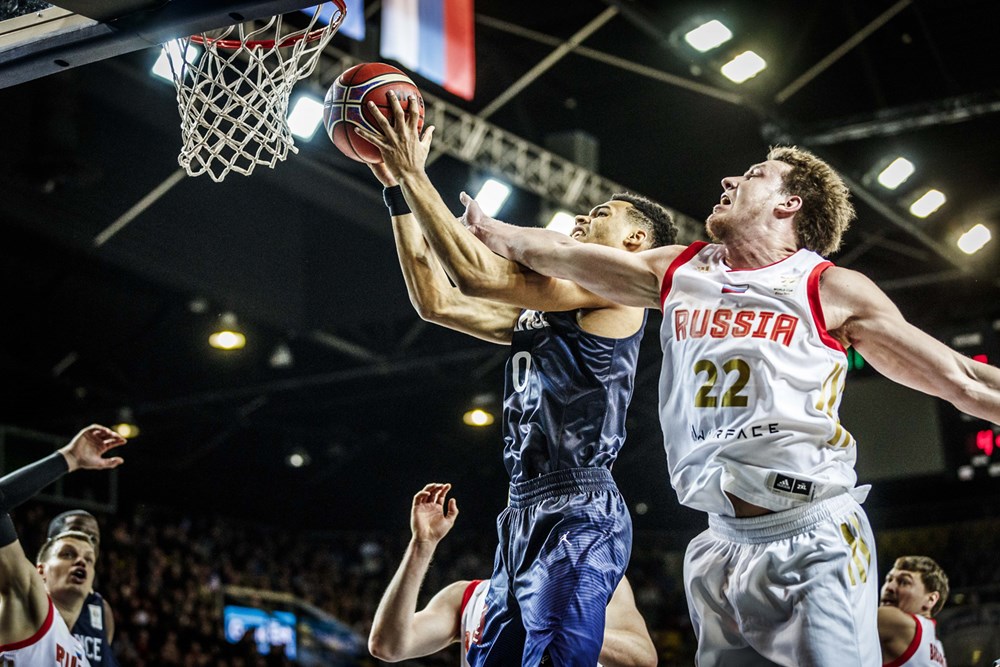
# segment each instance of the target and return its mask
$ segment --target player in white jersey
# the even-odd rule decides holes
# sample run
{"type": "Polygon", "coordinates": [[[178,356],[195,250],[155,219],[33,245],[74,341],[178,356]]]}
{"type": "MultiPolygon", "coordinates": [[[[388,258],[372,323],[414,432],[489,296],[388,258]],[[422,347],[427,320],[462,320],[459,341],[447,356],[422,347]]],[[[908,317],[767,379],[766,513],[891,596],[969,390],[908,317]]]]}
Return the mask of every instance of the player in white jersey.
{"type": "Polygon", "coordinates": [[[947,575],[933,559],[923,556],[906,556],[897,558],[882,587],[878,615],[879,634],[882,648],[883,664],[889,667],[947,667],[942,643],[937,639],[934,617],[943,607],[948,597],[949,587],[947,575]]]}
{"type": "Polygon", "coordinates": [[[583,244],[554,232],[505,225],[485,216],[474,201],[466,199],[465,223],[491,249],[540,273],[566,279],[622,304],[663,309],[660,411],[670,478],[682,503],[709,513],[709,529],[692,541],[685,558],[685,587],[698,646],[699,665],[880,666],[876,613],[878,595],[874,541],[861,505],[868,489],[855,487],[855,441],[839,422],[838,412],[846,371],[846,349],[851,345],[887,378],[945,400],[971,415],[1000,423],[1000,369],[964,357],[908,323],[884,293],[862,274],[827,263],[823,257],[837,249],[854,213],[845,184],[830,167],[807,151],[778,146],[743,175],[724,178],[722,196],[705,223],[713,243],[666,247],[629,255],[583,244]]]}
{"type": "Polygon", "coordinates": [[[90,667],[83,646],[68,630],[77,620],[94,580],[95,549],[89,535],[76,531],[67,531],[46,540],[34,565],[26,558],[8,513],[12,509],[67,473],[79,469],[111,469],[123,463],[120,457],[103,458],[106,452],[125,443],[125,439],[106,427],[93,425],[80,432],[64,447],[42,460],[13,472],[0,479],[0,664],[16,666],[56,665],[60,667],[90,667]]]}
{"type": "MultiPolygon", "coordinates": [[[[466,656],[470,646],[477,641],[484,622],[489,580],[455,581],[436,593],[423,609],[416,611],[418,593],[438,543],[451,529],[458,514],[456,500],[444,502],[451,484],[428,484],[414,496],[410,520],[412,537],[405,554],[376,611],[369,639],[369,649],[374,657],[387,662],[394,662],[421,657],[441,650],[456,642],[462,642],[462,666],[468,667],[466,656]]],[[[624,577],[615,590],[607,607],[604,640],[599,657],[602,667],[654,667],[657,663],[656,652],[643,619],[636,608],[633,593],[624,577]]]]}

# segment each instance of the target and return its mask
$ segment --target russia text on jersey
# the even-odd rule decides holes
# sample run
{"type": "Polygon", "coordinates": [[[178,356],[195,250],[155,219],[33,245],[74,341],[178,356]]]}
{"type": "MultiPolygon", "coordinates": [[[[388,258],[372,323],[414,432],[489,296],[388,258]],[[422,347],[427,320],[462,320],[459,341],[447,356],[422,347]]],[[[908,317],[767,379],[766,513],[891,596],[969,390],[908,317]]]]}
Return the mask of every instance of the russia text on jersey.
{"type": "Polygon", "coordinates": [[[718,309],[697,309],[691,310],[679,308],[674,311],[674,338],[678,341],[688,338],[701,338],[707,335],[713,338],[739,338],[748,337],[767,339],[790,347],[799,319],[796,315],[778,314],[772,311],[766,311],[718,309]]]}

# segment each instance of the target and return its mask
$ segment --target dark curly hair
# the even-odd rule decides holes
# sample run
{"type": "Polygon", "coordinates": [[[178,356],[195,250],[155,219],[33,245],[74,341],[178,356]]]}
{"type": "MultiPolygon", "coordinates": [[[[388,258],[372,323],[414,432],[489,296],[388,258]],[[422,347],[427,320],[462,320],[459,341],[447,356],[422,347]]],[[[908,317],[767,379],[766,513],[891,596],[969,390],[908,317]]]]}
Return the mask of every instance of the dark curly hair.
{"type": "Polygon", "coordinates": [[[794,146],[779,146],[770,148],[767,159],[783,162],[792,168],[783,177],[783,189],[786,194],[800,196],[803,202],[802,208],[795,217],[795,229],[799,245],[824,256],[829,255],[839,249],[843,235],[855,217],[855,211],[850,199],[850,192],[839,175],[825,162],[808,151],[794,146]]]}
{"type": "Polygon", "coordinates": [[[611,201],[621,201],[629,203],[633,207],[629,210],[629,214],[650,233],[652,248],[676,244],[677,229],[672,216],[665,208],[645,197],[631,193],[624,192],[612,194],[611,201]]]}

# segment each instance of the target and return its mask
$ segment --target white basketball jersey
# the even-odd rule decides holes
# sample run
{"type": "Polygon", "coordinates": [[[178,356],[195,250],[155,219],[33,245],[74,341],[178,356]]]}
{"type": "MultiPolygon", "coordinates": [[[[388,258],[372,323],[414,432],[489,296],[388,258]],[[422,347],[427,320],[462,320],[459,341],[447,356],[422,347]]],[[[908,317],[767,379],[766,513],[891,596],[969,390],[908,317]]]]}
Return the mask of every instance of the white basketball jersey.
{"type": "Polygon", "coordinates": [[[470,646],[478,641],[482,630],[486,609],[485,602],[489,587],[489,580],[473,580],[468,586],[465,591],[460,612],[460,628],[462,645],[461,658],[461,667],[470,667],[467,656],[470,646]]]}
{"type": "Polygon", "coordinates": [[[70,632],[61,616],[57,613],[50,598],[47,617],[41,628],[30,638],[12,644],[0,645],[0,665],[15,667],[30,667],[54,665],[58,667],[91,667],[82,645],[70,632]]]}
{"type": "Polygon", "coordinates": [[[682,504],[709,513],[733,515],[733,509],[724,492],[776,512],[848,491],[861,503],[869,487],[855,488],[855,439],[839,424],[838,411],[847,371],[846,349],[826,331],[819,301],[819,277],[832,263],[804,248],[774,264],[751,270],[732,270],[723,263],[723,246],[696,242],[680,254],[663,279],[661,342],[664,357],[660,381],[660,415],[671,482],[682,504]]]}
{"type": "Polygon", "coordinates": [[[914,638],[904,653],[895,660],[885,663],[883,667],[947,667],[942,644],[936,637],[936,623],[931,619],[917,615],[910,615],[916,620],[916,630],[914,638]]]}

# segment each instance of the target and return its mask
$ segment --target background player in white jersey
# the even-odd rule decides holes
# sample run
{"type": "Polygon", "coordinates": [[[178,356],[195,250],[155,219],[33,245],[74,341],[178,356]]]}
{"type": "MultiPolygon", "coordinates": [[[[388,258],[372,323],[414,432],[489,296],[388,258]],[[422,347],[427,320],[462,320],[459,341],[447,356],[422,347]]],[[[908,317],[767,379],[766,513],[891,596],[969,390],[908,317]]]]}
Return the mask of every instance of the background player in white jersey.
{"type": "Polygon", "coordinates": [[[50,538],[42,547],[35,566],[28,561],[14,531],[8,512],[68,472],[80,469],[112,469],[124,462],[120,457],[103,458],[106,452],[125,443],[125,439],[106,427],[93,425],[79,432],[69,443],[53,454],[0,479],[0,662],[16,666],[55,665],[62,667],[89,667],[83,647],[69,631],[79,616],[94,581],[95,550],[90,536],[78,531],[69,531],[50,538]]]}
{"type": "MultiPolygon", "coordinates": [[[[115,629],[113,613],[109,603],[97,591],[91,590],[84,603],[83,609],[71,631],[82,643],[92,667],[117,667],[117,662],[111,649],[115,629]]],[[[50,521],[46,535],[50,539],[62,533],[76,531],[87,534],[91,539],[97,560],[100,556],[100,526],[95,516],[82,509],[74,509],[59,514],[50,521]]]]}
{"type": "MultiPolygon", "coordinates": [[[[423,609],[416,611],[418,594],[437,545],[453,527],[458,511],[456,499],[445,500],[451,484],[428,484],[413,497],[410,520],[412,536],[403,558],[376,611],[369,640],[369,649],[374,657],[389,662],[396,662],[432,654],[456,642],[462,642],[462,665],[468,665],[465,657],[471,643],[477,640],[485,610],[485,594],[490,580],[453,582],[435,594],[423,609]]],[[[623,578],[606,609],[607,620],[599,663],[605,667],[654,667],[657,662],[656,652],[643,619],[636,608],[633,595],[627,580],[623,578]]]]}
{"type": "Polygon", "coordinates": [[[892,667],[946,667],[947,663],[942,646],[936,635],[936,625],[933,619],[943,607],[948,597],[949,587],[947,575],[933,559],[925,556],[904,556],[896,559],[882,586],[878,616],[879,635],[882,648],[883,664],[892,667]]]}
{"type": "Polygon", "coordinates": [[[881,665],[876,618],[877,588],[874,543],[868,521],[860,505],[868,488],[855,488],[855,442],[836,416],[846,373],[846,347],[853,346],[885,377],[955,404],[962,412],[1000,423],[1000,369],[964,357],[908,323],[887,296],[865,275],[827,263],[823,256],[836,250],[854,213],[846,186],[832,168],[808,152],[792,147],[777,147],[744,174],[722,179],[722,196],[705,223],[713,243],[661,248],[635,254],[615,253],[543,230],[512,227],[486,217],[475,202],[467,200],[466,224],[491,249],[540,273],[568,279],[619,303],[663,309],[660,414],[671,481],[682,503],[709,513],[709,529],[690,543],[685,560],[685,585],[701,665],[881,665]]]}

